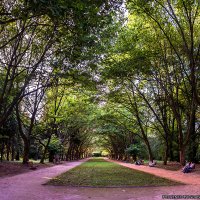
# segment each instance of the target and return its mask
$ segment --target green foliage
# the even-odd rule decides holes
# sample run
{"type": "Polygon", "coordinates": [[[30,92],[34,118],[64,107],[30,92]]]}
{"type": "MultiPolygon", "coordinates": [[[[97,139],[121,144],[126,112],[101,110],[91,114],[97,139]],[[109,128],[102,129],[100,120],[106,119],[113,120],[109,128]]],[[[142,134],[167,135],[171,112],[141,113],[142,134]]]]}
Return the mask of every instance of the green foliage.
{"type": "Polygon", "coordinates": [[[59,139],[60,138],[55,137],[57,136],[52,136],[54,137],[52,138],[50,143],[48,147],[49,152],[53,153],[54,154],[58,154],[60,151],[62,147],[61,143],[59,139]]]}
{"type": "MultiPolygon", "coordinates": [[[[123,1],[111,0],[94,1],[90,0],[83,1],[77,0],[72,1],[54,0],[19,0],[12,4],[7,1],[0,2],[0,23],[2,27],[0,34],[0,138],[2,150],[2,158],[6,148],[14,150],[19,140],[16,135],[18,127],[13,111],[17,107],[21,116],[19,121],[25,134],[21,134],[25,144],[28,140],[37,140],[36,145],[44,150],[50,139],[49,152],[62,152],[73,160],[78,154],[79,158],[85,152],[92,151],[95,143],[97,148],[107,150],[114,158],[123,159],[127,154],[134,156],[146,156],[142,144],[145,144],[150,154],[151,150],[159,158],[177,160],[179,151],[186,151],[189,157],[197,158],[199,151],[199,92],[199,28],[199,2],[183,0],[174,1],[128,0],[126,4],[128,10],[123,10],[123,1]],[[127,13],[127,21],[123,20],[127,13]],[[138,140],[139,144],[134,143],[138,140]]],[[[31,142],[31,154],[35,153],[37,149],[32,147],[33,143],[31,142]]]]}
{"type": "Polygon", "coordinates": [[[102,156],[102,152],[93,152],[92,155],[94,157],[101,157],[102,156]]]}
{"type": "Polygon", "coordinates": [[[126,150],[125,148],[125,153],[126,153],[131,156],[134,156],[135,157],[139,155],[140,151],[141,150],[139,146],[135,144],[130,145],[126,150]]]}

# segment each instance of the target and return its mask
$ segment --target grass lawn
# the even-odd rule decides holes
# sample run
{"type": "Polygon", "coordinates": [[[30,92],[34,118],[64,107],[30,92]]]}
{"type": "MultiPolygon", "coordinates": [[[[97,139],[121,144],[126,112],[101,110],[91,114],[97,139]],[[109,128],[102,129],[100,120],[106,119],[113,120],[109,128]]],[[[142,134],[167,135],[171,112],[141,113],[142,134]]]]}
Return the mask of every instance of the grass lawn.
{"type": "Polygon", "coordinates": [[[167,179],[161,178],[145,173],[135,170],[124,167],[114,163],[106,161],[103,159],[92,159],[66,172],[55,178],[50,180],[47,184],[54,185],[77,186],[90,186],[101,187],[105,186],[109,187],[120,186],[162,186],[179,185],[181,184],[167,179]]]}

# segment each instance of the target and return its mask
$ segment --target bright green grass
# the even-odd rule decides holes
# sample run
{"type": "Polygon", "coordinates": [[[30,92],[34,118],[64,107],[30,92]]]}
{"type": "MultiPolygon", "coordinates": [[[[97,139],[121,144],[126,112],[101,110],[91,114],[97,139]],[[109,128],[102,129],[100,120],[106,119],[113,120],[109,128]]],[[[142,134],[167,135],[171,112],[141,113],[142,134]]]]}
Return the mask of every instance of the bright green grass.
{"type": "Polygon", "coordinates": [[[108,162],[102,159],[92,159],[74,168],[49,181],[47,184],[54,185],[77,186],[91,186],[100,187],[105,186],[109,187],[120,186],[162,186],[177,185],[181,183],[179,183],[165,179],[157,177],[152,175],[127,168],[114,163],[108,162]]]}

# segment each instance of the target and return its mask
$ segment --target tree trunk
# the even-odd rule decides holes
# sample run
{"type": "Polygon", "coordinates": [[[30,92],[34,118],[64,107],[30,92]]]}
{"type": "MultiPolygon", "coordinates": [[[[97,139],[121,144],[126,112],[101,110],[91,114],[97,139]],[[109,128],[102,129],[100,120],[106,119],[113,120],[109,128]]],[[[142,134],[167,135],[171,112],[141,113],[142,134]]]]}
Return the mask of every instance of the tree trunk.
{"type": "Polygon", "coordinates": [[[183,167],[185,164],[185,149],[182,147],[179,152],[180,162],[180,163],[183,167]]]}
{"type": "Polygon", "coordinates": [[[3,160],[4,148],[5,146],[4,141],[2,141],[1,148],[1,163],[3,160]]]}
{"type": "Polygon", "coordinates": [[[12,140],[11,151],[11,161],[14,161],[15,154],[15,150],[14,139],[12,140]]]}
{"type": "Polygon", "coordinates": [[[163,163],[165,165],[167,165],[168,158],[169,152],[169,146],[167,141],[167,143],[165,149],[163,163]]]}
{"type": "Polygon", "coordinates": [[[29,136],[26,135],[23,129],[23,127],[20,116],[19,107],[19,103],[16,107],[16,112],[17,120],[18,124],[19,132],[23,140],[24,144],[23,160],[23,164],[27,164],[29,160],[30,143],[30,141],[29,136]]]}
{"type": "MultiPolygon", "coordinates": [[[[6,151],[6,160],[9,161],[10,155],[10,142],[7,142],[6,151]]],[[[10,139],[9,138],[9,140],[10,140],[10,139]]]]}
{"type": "Polygon", "coordinates": [[[30,147],[30,143],[29,139],[22,140],[24,141],[24,145],[23,160],[23,164],[27,164],[29,160],[29,155],[30,147]]]}
{"type": "Polygon", "coordinates": [[[153,162],[154,159],[153,155],[149,142],[147,143],[147,147],[149,155],[149,161],[153,162]]]}
{"type": "Polygon", "coordinates": [[[47,143],[44,150],[42,157],[40,161],[40,163],[44,164],[44,162],[48,148],[49,144],[51,140],[51,135],[48,139],[47,143]]]}
{"type": "MultiPolygon", "coordinates": [[[[171,128],[171,131],[169,143],[169,157],[170,161],[174,161],[174,149],[175,151],[173,144],[174,139],[175,125],[175,118],[173,117],[171,128]]],[[[177,159],[176,160],[177,162],[177,159]]]]}
{"type": "Polygon", "coordinates": [[[53,162],[54,160],[54,153],[51,149],[49,152],[49,162],[53,162]]]}
{"type": "Polygon", "coordinates": [[[196,161],[196,156],[198,149],[198,145],[199,145],[197,141],[197,138],[198,134],[197,134],[195,129],[196,123],[196,106],[193,98],[192,108],[190,109],[192,109],[189,121],[189,128],[188,132],[189,130],[188,136],[189,134],[188,138],[191,138],[187,141],[189,141],[189,155],[190,161],[196,162],[197,160],[196,161]]]}
{"type": "Polygon", "coordinates": [[[20,160],[19,150],[17,150],[15,158],[17,162],[18,161],[20,160]]]}

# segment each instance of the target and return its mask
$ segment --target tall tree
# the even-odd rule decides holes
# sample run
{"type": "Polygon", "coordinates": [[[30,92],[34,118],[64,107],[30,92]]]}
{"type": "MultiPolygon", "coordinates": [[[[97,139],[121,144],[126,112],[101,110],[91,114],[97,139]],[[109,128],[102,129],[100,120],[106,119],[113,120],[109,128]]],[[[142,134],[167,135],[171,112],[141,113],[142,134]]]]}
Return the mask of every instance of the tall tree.
{"type": "Polygon", "coordinates": [[[15,106],[21,99],[25,95],[24,91],[33,78],[37,73],[38,67],[52,68],[59,65],[61,73],[67,71],[75,66],[79,69],[88,64],[89,59],[87,55],[91,54],[95,46],[101,44],[100,40],[106,32],[108,34],[108,28],[112,22],[116,15],[120,11],[122,2],[113,0],[96,2],[96,1],[54,1],[56,0],[46,1],[18,0],[13,2],[7,1],[1,1],[0,6],[0,22],[2,26],[0,33],[0,69],[2,84],[0,94],[0,127],[4,123],[13,110],[15,106]]]}
{"type": "Polygon", "coordinates": [[[175,2],[166,0],[160,1],[161,0],[151,1],[137,1],[129,1],[130,11],[134,11],[144,16],[144,17],[148,22],[152,22],[157,31],[165,38],[164,49],[168,48],[163,59],[163,64],[165,65],[167,80],[171,82],[171,74],[175,73],[174,82],[181,85],[181,89],[178,84],[174,93],[172,83],[170,88],[166,88],[166,81],[164,82],[159,80],[163,89],[167,93],[168,101],[178,124],[179,138],[180,160],[181,164],[184,164],[185,160],[185,151],[191,137],[196,136],[196,129],[195,125],[196,117],[196,110],[199,103],[199,98],[198,94],[199,86],[199,62],[200,46],[198,38],[199,20],[199,1],[190,1],[180,0],[175,2]],[[177,104],[180,100],[179,95],[181,91],[187,103],[185,114],[186,114],[187,125],[186,138],[184,133],[182,112],[177,104]],[[173,54],[174,61],[168,58],[173,54]]]}

